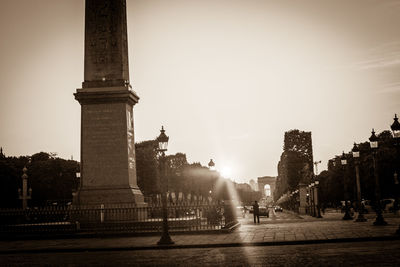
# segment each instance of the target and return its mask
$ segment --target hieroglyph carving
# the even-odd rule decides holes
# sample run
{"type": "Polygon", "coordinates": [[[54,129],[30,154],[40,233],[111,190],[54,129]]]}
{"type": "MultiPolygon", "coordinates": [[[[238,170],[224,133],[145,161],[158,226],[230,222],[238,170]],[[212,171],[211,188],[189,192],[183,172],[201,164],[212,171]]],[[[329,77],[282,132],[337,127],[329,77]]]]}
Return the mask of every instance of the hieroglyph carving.
{"type": "Polygon", "coordinates": [[[128,152],[128,160],[129,168],[131,169],[135,169],[135,153],[134,140],[134,136],[133,119],[132,110],[131,108],[127,108],[127,132],[128,152]]]}
{"type": "Polygon", "coordinates": [[[126,24],[125,1],[122,1],[122,6],[119,0],[104,0],[101,4],[97,3],[92,3],[93,0],[88,0],[87,6],[91,7],[86,10],[86,35],[85,35],[87,46],[85,52],[86,68],[93,70],[86,74],[90,77],[85,77],[85,80],[101,80],[104,76],[108,79],[120,79],[129,80],[129,78],[124,76],[128,75],[127,42],[126,24]]]}

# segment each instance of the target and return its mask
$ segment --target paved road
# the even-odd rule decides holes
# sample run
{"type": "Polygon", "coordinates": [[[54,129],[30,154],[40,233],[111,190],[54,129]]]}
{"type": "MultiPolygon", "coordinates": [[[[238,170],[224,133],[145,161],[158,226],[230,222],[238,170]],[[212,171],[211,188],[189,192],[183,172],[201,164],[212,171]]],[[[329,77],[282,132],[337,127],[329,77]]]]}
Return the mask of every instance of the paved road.
{"type": "Polygon", "coordinates": [[[381,241],[379,242],[362,242],[327,244],[307,245],[263,246],[185,249],[153,250],[130,250],[116,251],[61,253],[0,254],[0,266],[117,266],[301,266],[388,266],[400,266],[400,241],[381,241]]]}
{"type": "MultiPolygon", "coordinates": [[[[391,217],[387,216],[388,225],[381,227],[373,226],[373,216],[366,222],[357,223],[352,221],[345,221],[341,220],[342,214],[331,212],[326,214],[323,219],[318,219],[308,216],[303,216],[303,219],[295,215],[284,212],[282,213],[271,213],[270,218],[262,217],[260,224],[254,224],[253,219],[251,214],[247,214],[247,218],[240,218],[241,226],[231,233],[215,234],[171,234],[172,238],[175,242],[175,246],[183,247],[187,246],[196,247],[205,247],[209,246],[216,247],[221,245],[225,246],[229,244],[244,244],[249,245],[270,243],[295,242],[298,244],[315,243],[315,241],[331,243],[339,240],[343,241],[356,239],[359,241],[376,240],[387,240],[395,238],[394,234],[400,223],[400,218],[396,216],[391,217]]],[[[116,236],[107,238],[77,238],[55,239],[31,240],[0,240],[0,254],[32,252],[33,251],[59,251],[84,251],[86,250],[97,251],[104,249],[115,249],[119,250],[135,248],[157,248],[157,243],[160,237],[158,236],[116,236]]]]}
{"type": "MultiPolygon", "coordinates": [[[[260,216],[260,224],[264,224],[277,223],[287,222],[292,221],[290,222],[295,222],[303,220],[305,220],[296,215],[290,213],[284,212],[275,212],[274,209],[270,208],[269,211],[269,217],[265,216],[260,216]]],[[[242,225],[253,224],[254,224],[254,221],[253,214],[246,213],[245,218],[240,218],[241,220],[240,221],[242,225]]]]}

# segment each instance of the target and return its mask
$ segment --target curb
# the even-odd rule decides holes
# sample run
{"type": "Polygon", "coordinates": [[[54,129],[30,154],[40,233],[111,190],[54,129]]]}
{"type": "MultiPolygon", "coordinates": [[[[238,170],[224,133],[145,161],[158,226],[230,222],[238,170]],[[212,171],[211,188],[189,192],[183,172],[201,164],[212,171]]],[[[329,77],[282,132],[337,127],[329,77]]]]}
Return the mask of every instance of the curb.
{"type": "MultiPolygon", "coordinates": [[[[30,234],[20,235],[0,235],[0,241],[23,240],[38,240],[61,239],[89,238],[103,238],[126,237],[130,237],[153,236],[159,236],[163,233],[161,232],[104,232],[98,231],[100,232],[86,232],[70,234],[51,234],[45,233],[41,235],[37,234],[28,235],[30,234]]],[[[225,228],[217,229],[204,230],[188,231],[170,231],[170,234],[177,235],[187,235],[210,234],[226,234],[230,233],[236,229],[241,225],[239,222],[235,222],[235,223],[225,228]]]]}
{"type": "Polygon", "coordinates": [[[380,241],[396,241],[400,240],[399,236],[394,235],[392,236],[369,237],[351,238],[325,239],[306,240],[284,241],[253,242],[239,243],[208,244],[199,244],[177,245],[165,245],[157,246],[159,245],[137,247],[131,246],[119,247],[105,248],[107,247],[95,248],[54,248],[10,250],[1,250],[0,255],[11,254],[18,254],[23,253],[27,254],[46,253],[55,253],[88,252],[115,251],[125,251],[148,250],[182,249],[205,248],[243,247],[262,246],[273,246],[296,245],[324,244],[335,243],[365,242],[380,241]]]}

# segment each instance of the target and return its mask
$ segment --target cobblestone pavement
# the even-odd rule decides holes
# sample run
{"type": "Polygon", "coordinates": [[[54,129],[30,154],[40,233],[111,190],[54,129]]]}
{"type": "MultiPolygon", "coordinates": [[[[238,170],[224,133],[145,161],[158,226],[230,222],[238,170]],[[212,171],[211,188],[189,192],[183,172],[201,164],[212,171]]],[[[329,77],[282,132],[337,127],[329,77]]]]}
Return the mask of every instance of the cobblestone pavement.
{"type": "Polygon", "coordinates": [[[9,254],[0,254],[0,266],[117,266],[325,266],[361,266],[365,267],[372,266],[400,266],[400,241],[395,241],[361,242],[326,244],[293,245],[273,246],[229,247],[201,248],[170,249],[166,250],[132,250],[110,251],[72,252],[9,254]]]}
{"type": "MultiPolygon", "coordinates": [[[[176,247],[194,246],[203,247],[212,246],[259,245],[276,244],[280,242],[292,242],[307,241],[330,242],[340,239],[363,239],[385,237],[392,237],[400,223],[400,216],[390,215],[385,216],[386,221],[390,224],[386,226],[372,226],[374,215],[369,213],[367,222],[363,222],[345,221],[341,220],[342,214],[333,212],[324,214],[324,218],[319,219],[308,216],[301,217],[284,212],[285,213],[271,213],[271,218],[261,217],[261,224],[254,224],[252,215],[247,213],[246,218],[239,218],[241,226],[237,229],[230,233],[218,234],[181,234],[171,235],[176,247]]],[[[74,251],[118,249],[134,249],[157,248],[157,242],[160,236],[150,236],[130,237],[85,238],[79,238],[44,240],[22,240],[0,241],[0,254],[22,251],[28,252],[43,251],[74,251]]]]}

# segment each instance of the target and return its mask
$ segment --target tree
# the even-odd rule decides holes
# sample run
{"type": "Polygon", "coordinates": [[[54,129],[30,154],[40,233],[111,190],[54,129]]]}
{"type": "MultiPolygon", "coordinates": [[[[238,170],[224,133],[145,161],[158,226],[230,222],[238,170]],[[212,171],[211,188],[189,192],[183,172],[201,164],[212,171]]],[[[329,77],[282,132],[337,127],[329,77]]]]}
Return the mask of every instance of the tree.
{"type": "Polygon", "coordinates": [[[29,203],[29,206],[42,206],[46,205],[50,202],[65,203],[72,201],[72,192],[77,189],[76,171],[79,170],[79,162],[57,158],[50,158],[48,153],[41,152],[35,154],[30,157],[26,156],[17,157],[6,157],[0,161],[0,188],[1,207],[20,207],[21,204],[18,198],[18,189],[22,187],[22,169],[27,166],[28,183],[28,187],[32,189],[32,198],[29,203]]]}
{"type": "Polygon", "coordinates": [[[311,132],[304,132],[296,129],[285,132],[284,141],[283,152],[281,156],[280,161],[278,164],[278,174],[274,196],[276,201],[280,196],[289,191],[292,191],[298,188],[299,183],[309,183],[313,174],[313,156],[312,149],[311,132]]]}
{"type": "MultiPolygon", "coordinates": [[[[378,140],[379,146],[376,152],[377,169],[381,192],[381,198],[392,198],[396,196],[394,180],[393,173],[394,175],[396,164],[396,152],[393,144],[394,140],[391,132],[386,130],[378,134],[378,140]]],[[[328,162],[328,170],[320,174],[318,178],[321,182],[321,190],[320,194],[322,202],[336,202],[343,199],[343,190],[344,192],[343,177],[344,173],[340,161],[340,156],[337,156],[328,162]]],[[[363,199],[375,200],[375,184],[373,160],[373,152],[368,141],[358,144],[360,152],[359,165],[360,175],[361,193],[363,199]]],[[[348,156],[347,160],[346,171],[347,178],[346,180],[351,199],[356,199],[355,176],[355,163],[352,157],[348,156]]],[[[345,154],[350,154],[350,151],[345,154]]]]}
{"type": "Polygon", "coordinates": [[[150,141],[145,141],[135,144],[136,154],[136,159],[137,179],[138,185],[141,190],[146,197],[151,195],[160,193],[159,175],[158,166],[157,152],[156,150],[157,146],[157,142],[154,140],[148,140],[150,141]]]}

